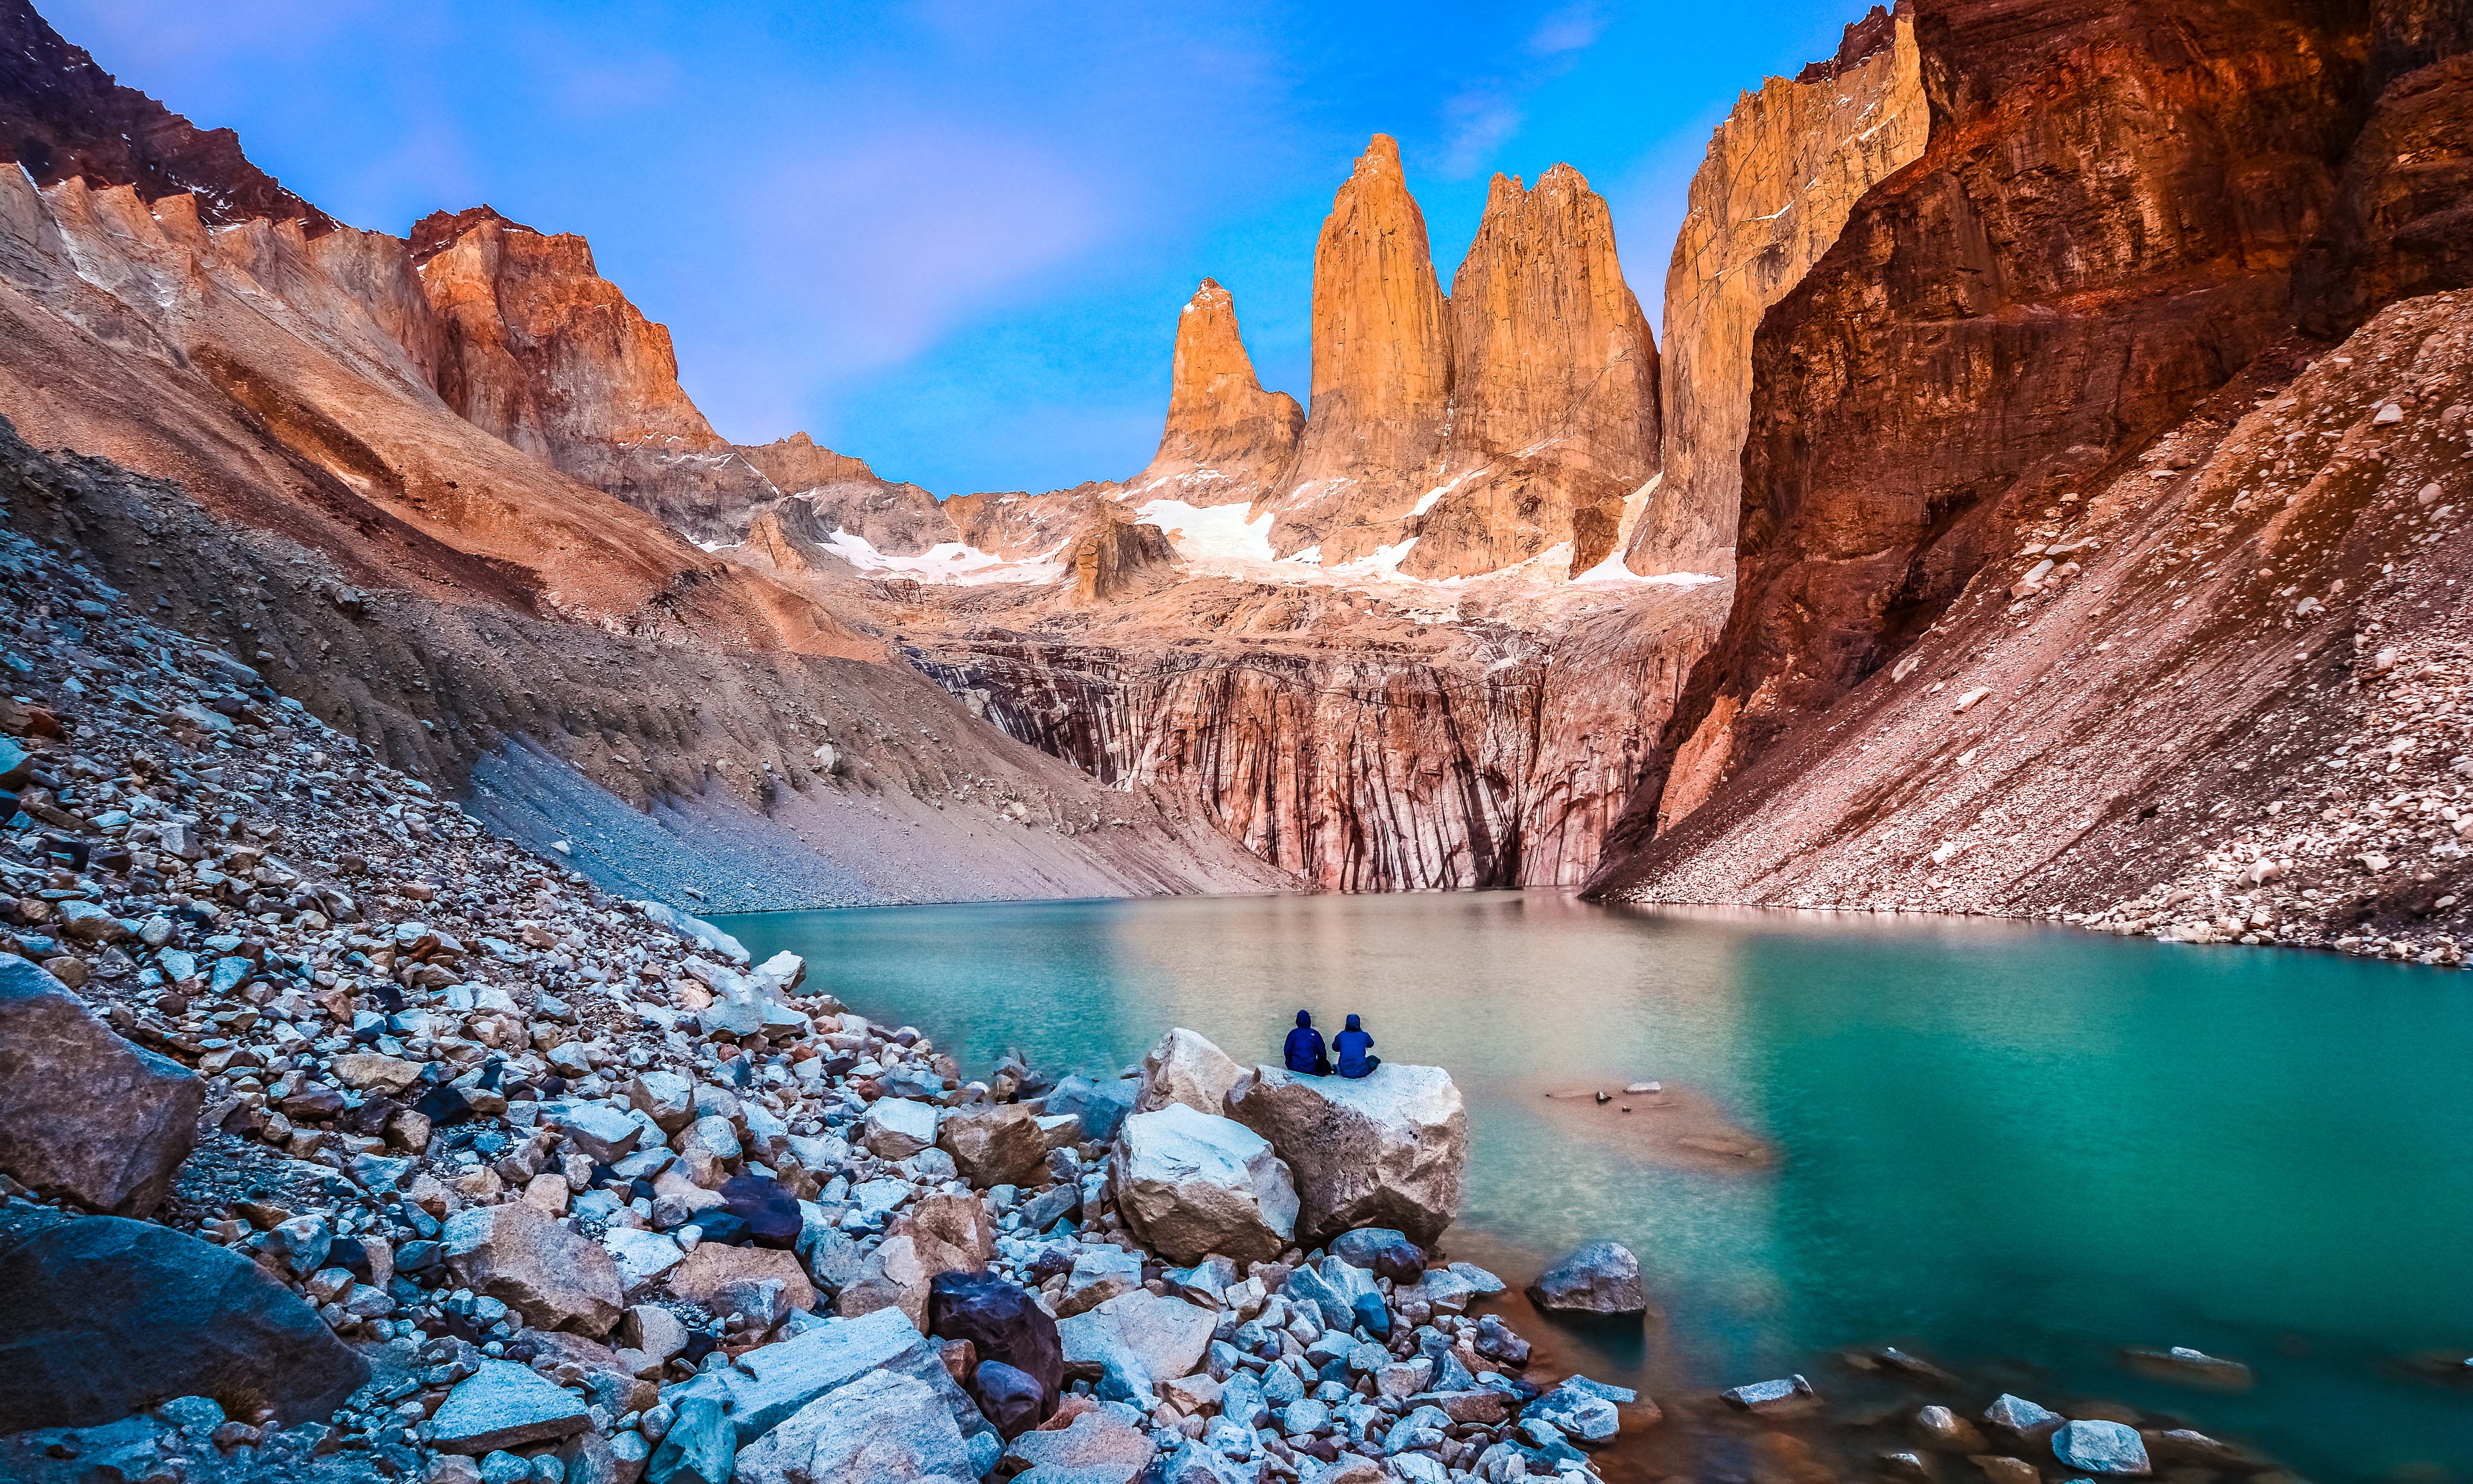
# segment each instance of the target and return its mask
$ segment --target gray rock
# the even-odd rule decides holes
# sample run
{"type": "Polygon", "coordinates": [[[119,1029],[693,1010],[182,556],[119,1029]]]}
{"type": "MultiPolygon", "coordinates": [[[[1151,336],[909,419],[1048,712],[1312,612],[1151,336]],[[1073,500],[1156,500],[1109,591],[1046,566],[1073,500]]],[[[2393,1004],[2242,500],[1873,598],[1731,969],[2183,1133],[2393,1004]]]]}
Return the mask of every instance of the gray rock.
{"type": "Polygon", "coordinates": [[[1286,1166],[1259,1135],[1233,1120],[1200,1112],[1182,1102],[1169,1102],[1158,1111],[1133,1113],[1120,1126],[1114,1164],[1115,1194],[1119,1212],[1133,1234],[1168,1261],[1189,1264],[1216,1252],[1240,1261],[1269,1260],[1292,1244],[1299,1200],[1286,1166]]]}
{"type": "Polygon", "coordinates": [[[586,1103],[567,1111],[560,1121],[580,1151],[595,1162],[612,1165],[634,1152],[644,1134],[643,1125],[603,1103],[586,1103]]]}
{"type": "Polygon", "coordinates": [[[2125,1352],[2125,1360],[2130,1369],[2149,1377],[2220,1391],[2242,1391],[2253,1385],[2255,1378],[2252,1369],[2243,1362],[2216,1356],[2189,1347],[2173,1347],[2162,1350],[2133,1349],[2125,1352]]]}
{"type": "Polygon", "coordinates": [[[165,1227],[101,1216],[59,1223],[0,1249],[0,1435],[32,1427],[83,1426],[111,1422],[175,1397],[210,1397],[228,1413],[248,1419],[269,1408],[285,1424],[324,1418],[369,1377],[369,1364],[337,1338],[306,1302],[240,1255],[165,1227]]]}
{"type": "Polygon", "coordinates": [[[1353,1265],[1392,1281],[1396,1284],[1416,1284],[1425,1277],[1426,1251],[1396,1230],[1385,1228],[1364,1228],[1341,1233],[1328,1244],[1329,1251],[1353,1265]]]}
{"type": "Polygon", "coordinates": [[[863,1124],[865,1132],[862,1143],[879,1158],[898,1161],[907,1159],[936,1144],[940,1111],[936,1106],[904,1098],[884,1097],[871,1105],[863,1124]]]}
{"type": "Polygon", "coordinates": [[[2064,1420],[2059,1415],[2025,1399],[2004,1393],[1988,1407],[1982,1419],[1986,1424],[2005,1436],[2019,1439],[2040,1438],[2057,1428],[2064,1420]]]}
{"type": "Polygon", "coordinates": [[[650,1484],[731,1484],[740,1436],[720,1399],[707,1394],[684,1398],[677,1405],[677,1415],[649,1460],[645,1475],[650,1484]]]}
{"type": "Polygon", "coordinates": [[[587,1407],[580,1398],[529,1368],[503,1360],[483,1359],[473,1375],[457,1383],[426,1425],[430,1445],[444,1451],[474,1455],[562,1439],[590,1427],[587,1407]]]}
{"type": "Polygon", "coordinates": [[[1180,1027],[1169,1030],[1144,1058],[1132,1112],[1137,1114],[1152,1113],[1179,1104],[1211,1117],[1224,1116],[1226,1095],[1244,1074],[1244,1068],[1201,1034],[1180,1027]]]}
{"type": "Polygon", "coordinates": [[[1319,1265],[1302,1267],[1290,1275],[1283,1291],[1291,1302],[1311,1305],[1324,1328],[1345,1333],[1355,1329],[1367,1299],[1379,1305],[1381,1298],[1372,1274],[1335,1256],[1326,1256],[1319,1265]]]}
{"type": "Polygon", "coordinates": [[[1140,1256],[1112,1245],[1090,1245],[1077,1251],[1056,1311],[1060,1319],[1077,1315],[1141,1285],[1142,1263],[1140,1256]]]}
{"type": "Polygon", "coordinates": [[[607,1248],[581,1235],[524,1202],[468,1209],[448,1219],[442,1233],[443,1257],[462,1285],[517,1307],[535,1327],[598,1336],[608,1333],[620,1314],[624,1297],[616,1265],[607,1248]]]}
{"type": "Polygon", "coordinates": [[[1469,1126],[1462,1099],[1449,1073],[1438,1067],[1385,1063],[1367,1078],[1315,1077],[1260,1065],[1229,1092],[1229,1114],[1265,1137],[1292,1171],[1301,1205],[1297,1227],[1299,1240],[1310,1246],[1358,1227],[1391,1227],[1420,1244],[1431,1243],[1459,1213],[1464,1192],[1469,1126]]]}
{"type": "Polygon", "coordinates": [[[1574,1249],[1553,1262],[1526,1290],[1540,1310],[1618,1317],[1645,1314],[1649,1304],[1636,1257],[1621,1243],[1598,1240],[1574,1249]]]}
{"type": "Polygon", "coordinates": [[[1758,1413],[1789,1413],[1804,1410],[1816,1401],[1816,1395],[1808,1380],[1799,1374],[1789,1377],[1758,1382],[1733,1388],[1720,1394],[1727,1402],[1741,1409],[1758,1413]]]}
{"type": "Polygon", "coordinates": [[[708,1396],[723,1401],[742,1442],[751,1442],[815,1401],[876,1371],[888,1371],[924,1383],[944,1401],[966,1436],[991,1429],[945,1367],[941,1346],[921,1333],[898,1308],[883,1308],[858,1318],[828,1320],[791,1339],[750,1351],[727,1368],[707,1372],[678,1389],[678,1396],[708,1396]]]}
{"type": "Polygon", "coordinates": [[[1611,1441],[1620,1429],[1620,1419],[1614,1402],[1602,1397],[1565,1384],[1530,1403],[1523,1410],[1523,1420],[1547,1423],[1561,1434],[1586,1444],[1597,1445],[1611,1441]]]}
{"type": "Polygon", "coordinates": [[[1068,1371],[1097,1369],[1101,1376],[1100,1395],[1107,1400],[1138,1399],[1147,1406],[1154,1384],[1193,1373],[1210,1343],[1216,1321],[1214,1312],[1138,1288],[1114,1298],[1091,1310],[1060,1321],[1058,1327],[1068,1371]]]}
{"type": "Polygon", "coordinates": [[[1078,1214],[1083,1204],[1079,1185],[1066,1183],[1054,1185],[1022,1204],[1019,1212],[1023,1228],[1028,1231],[1044,1232],[1059,1221],[1078,1214]]]}
{"type": "Polygon", "coordinates": [[[613,1227],[605,1232],[601,1244],[610,1252],[624,1292],[632,1293],[646,1286],[684,1261],[685,1255],[672,1237],[636,1228],[613,1227]]]}
{"type": "Polygon", "coordinates": [[[894,1372],[878,1371],[868,1374],[801,1409],[738,1453],[735,1484],[909,1484],[933,1475],[974,1476],[972,1452],[948,1406],[926,1384],[894,1372]]]}
{"type": "Polygon", "coordinates": [[[1015,1439],[1004,1450],[1001,1462],[1026,1471],[1014,1476],[1013,1484],[1130,1484],[1143,1472],[1153,1455],[1153,1445],[1146,1433],[1102,1412],[1085,1412],[1061,1430],[1028,1432],[1015,1439]]]}
{"type": "Polygon", "coordinates": [[[2142,1475],[2151,1471],[2149,1455],[2138,1431],[2125,1424],[2108,1421],[2077,1420],[2065,1423],[2053,1433],[2050,1443],[2056,1458],[2067,1466],[2094,1474],[2116,1476],[2142,1475]]]}
{"type": "Polygon", "coordinates": [[[108,1214],[145,1215],[158,1206],[195,1141],[204,1087],[186,1067],[121,1039],[53,975],[21,957],[0,955],[0,1169],[30,1187],[108,1214]]]}
{"type": "Polygon", "coordinates": [[[1130,1113],[1140,1087],[1132,1079],[1116,1079],[1101,1084],[1076,1074],[1064,1078],[1043,1102],[1047,1114],[1072,1114],[1081,1120],[1085,1138],[1104,1143],[1113,1140],[1124,1118],[1130,1113]]]}

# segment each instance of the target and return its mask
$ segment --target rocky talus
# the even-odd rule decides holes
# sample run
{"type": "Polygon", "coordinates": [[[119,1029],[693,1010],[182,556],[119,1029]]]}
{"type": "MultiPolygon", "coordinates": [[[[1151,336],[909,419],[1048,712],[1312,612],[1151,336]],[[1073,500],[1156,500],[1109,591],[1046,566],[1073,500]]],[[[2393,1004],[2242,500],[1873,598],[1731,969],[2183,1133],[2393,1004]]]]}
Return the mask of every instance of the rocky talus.
{"type": "Polygon", "coordinates": [[[777,491],[749,461],[714,432],[679,384],[675,353],[666,328],[647,320],[616,287],[600,276],[585,239],[569,233],[544,234],[485,207],[435,214],[415,225],[409,250],[441,331],[435,384],[447,404],[472,424],[701,540],[732,539],[744,532],[748,509],[777,491]]]}
{"type": "Polygon", "coordinates": [[[1754,421],[1745,452],[1738,601],[1726,634],[1700,668],[1625,832],[1630,844],[1685,815],[1795,726],[1816,716],[1932,626],[2002,548],[2005,532],[2088,491],[2291,332],[2294,269],[2321,232],[2342,162],[2377,91],[2365,63],[2379,28],[2363,16],[2299,25],[2276,7],[2227,4],[2168,14],[2136,3],[2053,11],[2046,24],[2021,30],[2015,8],[1946,3],[1919,6],[1915,28],[1935,123],[1923,157],[1868,192],[1819,266],[1765,319],[1754,347],[1754,421]],[[2094,169],[2087,141],[2099,137],[2110,169],[2094,169]],[[2173,203],[2170,230],[2155,227],[2160,202],[2173,203]]]}
{"type": "Polygon", "coordinates": [[[1665,285],[1661,486],[1633,529],[1625,562],[1646,573],[1721,570],[1734,546],[1741,487],[1741,454],[1752,413],[1753,336],[1766,311],[1798,284],[1831,247],[1864,192],[1921,155],[1931,124],[1910,7],[1894,15],[1878,6],[1849,29],[1837,57],[1744,93],[1715,132],[1693,180],[1665,285]]]}
{"type": "Polygon", "coordinates": [[[2462,531],[2473,489],[2473,292],[2405,299],[2332,348],[2295,339],[2276,347],[2119,470],[2002,530],[2006,546],[1897,660],[1775,748],[1611,874],[1619,893],[1652,898],[2034,914],[2190,942],[2281,942],[2456,964],[2473,938],[2473,874],[2462,842],[2473,837],[2473,663],[2456,592],[2473,578],[2462,531]]]}

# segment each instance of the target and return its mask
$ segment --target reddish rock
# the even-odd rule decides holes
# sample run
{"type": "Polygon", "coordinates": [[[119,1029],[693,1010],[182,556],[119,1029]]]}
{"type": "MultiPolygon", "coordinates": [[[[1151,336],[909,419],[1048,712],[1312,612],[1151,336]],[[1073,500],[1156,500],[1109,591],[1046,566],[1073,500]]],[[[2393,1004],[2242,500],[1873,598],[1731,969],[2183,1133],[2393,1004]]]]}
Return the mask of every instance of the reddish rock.
{"type": "Polygon", "coordinates": [[[260,218],[295,223],[313,237],[338,225],[249,161],[230,129],[201,130],[142,92],[119,84],[85,50],[63,41],[26,0],[0,0],[0,139],[7,139],[14,159],[41,186],[79,177],[94,187],[132,186],[144,202],[195,192],[204,220],[220,225],[260,218]]]}
{"type": "Polygon", "coordinates": [[[2020,516],[2057,499],[2183,415],[2284,332],[2291,268],[2333,196],[2331,168],[2348,136],[2362,36],[2301,21],[2264,0],[2217,0],[2201,5],[1927,0],[1915,21],[1934,126],[1923,157],[1868,191],[1819,265],[1765,316],[1756,339],[1735,610],[1717,647],[1699,665],[1618,844],[1634,849],[1805,717],[1817,713],[1944,610],[2020,516]]]}
{"type": "Polygon", "coordinates": [[[1435,483],[1444,492],[1408,525],[1418,542],[1401,570],[1431,578],[1469,575],[1509,566],[1565,543],[1573,549],[1555,577],[1586,571],[1612,552],[1625,498],[1656,470],[1659,438],[1657,348],[1636,299],[1622,277],[1608,207],[1575,169],[1557,163],[1529,190],[1516,178],[1496,175],[1475,240],[1454,277],[1450,304],[1453,388],[1450,432],[1435,483]]]}
{"type": "Polygon", "coordinates": [[[1798,284],[1832,245],[1862,193],[1922,153],[1930,123],[1911,15],[1877,8],[1848,29],[1836,59],[1807,67],[1793,80],[1773,77],[1741,97],[1714,133],[1693,180],[1666,279],[1662,372],[1663,433],[1659,490],[1638,518],[1626,555],[1627,565],[1643,573],[1724,570],[1731,560],[1741,487],[1741,455],[1751,414],[1752,338],[1767,309],[1798,284]]]}
{"type": "Polygon", "coordinates": [[[580,235],[542,233],[483,206],[424,217],[413,229],[410,251],[444,336],[436,387],[450,407],[476,425],[701,539],[739,534],[754,505],[774,493],[769,482],[714,432],[680,385],[668,329],[646,319],[617,288],[599,275],[588,246],[580,235]]]}
{"type": "Polygon", "coordinates": [[[1179,316],[1172,364],[1170,400],[1161,443],[1151,464],[1131,482],[1137,497],[1148,497],[1159,485],[1173,484],[1175,495],[1198,506],[1254,499],[1282,486],[1295,461],[1306,416],[1291,395],[1262,389],[1241,340],[1231,294],[1207,276],[1179,316]]]}
{"type": "Polygon", "coordinates": [[[1326,564],[1354,560],[1396,539],[1396,525],[1408,515],[1441,455],[1452,387],[1451,324],[1445,299],[1434,273],[1423,214],[1408,192],[1394,138],[1377,133],[1337,193],[1316,246],[1312,299],[1312,385],[1308,418],[1290,490],[1276,505],[1281,516],[1272,538],[1282,555],[1318,543],[1326,564]]]}

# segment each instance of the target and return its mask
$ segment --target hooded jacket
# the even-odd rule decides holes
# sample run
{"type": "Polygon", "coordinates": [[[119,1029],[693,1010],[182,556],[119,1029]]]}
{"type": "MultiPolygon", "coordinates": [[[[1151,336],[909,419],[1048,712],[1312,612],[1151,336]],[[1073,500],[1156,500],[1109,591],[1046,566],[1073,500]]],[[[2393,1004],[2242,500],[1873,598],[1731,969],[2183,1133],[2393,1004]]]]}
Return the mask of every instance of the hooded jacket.
{"type": "Polygon", "coordinates": [[[1327,1076],[1332,1070],[1322,1035],[1312,1028],[1309,1012],[1301,1011],[1297,1013],[1295,1028],[1288,1033],[1284,1045],[1284,1061],[1288,1071],[1327,1076]]]}
{"type": "Polygon", "coordinates": [[[1346,1028],[1333,1038],[1333,1049],[1336,1055],[1338,1072],[1342,1077],[1360,1078],[1369,1075],[1375,1065],[1369,1054],[1374,1039],[1361,1029],[1358,1016],[1352,1014],[1347,1017],[1346,1028]]]}

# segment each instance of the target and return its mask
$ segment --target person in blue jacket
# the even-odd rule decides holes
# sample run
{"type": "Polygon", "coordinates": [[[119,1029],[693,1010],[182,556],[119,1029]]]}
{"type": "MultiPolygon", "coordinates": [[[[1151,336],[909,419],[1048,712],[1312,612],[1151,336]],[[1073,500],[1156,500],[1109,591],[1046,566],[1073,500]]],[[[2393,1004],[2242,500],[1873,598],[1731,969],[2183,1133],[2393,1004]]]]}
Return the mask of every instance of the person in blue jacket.
{"type": "Polygon", "coordinates": [[[1289,1071],[1316,1075],[1329,1075],[1332,1070],[1322,1035],[1312,1028],[1309,1012],[1300,1010],[1296,1016],[1295,1028],[1288,1033],[1284,1047],[1285,1065],[1289,1071]]]}
{"type": "Polygon", "coordinates": [[[1336,1055],[1338,1075],[1347,1078],[1364,1078],[1381,1065],[1379,1058],[1372,1055],[1373,1038],[1361,1028],[1359,1017],[1351,1013],[1346,1019],[1346,1028],[1333,1039],[1333,1048],[1336,1055]]]}

